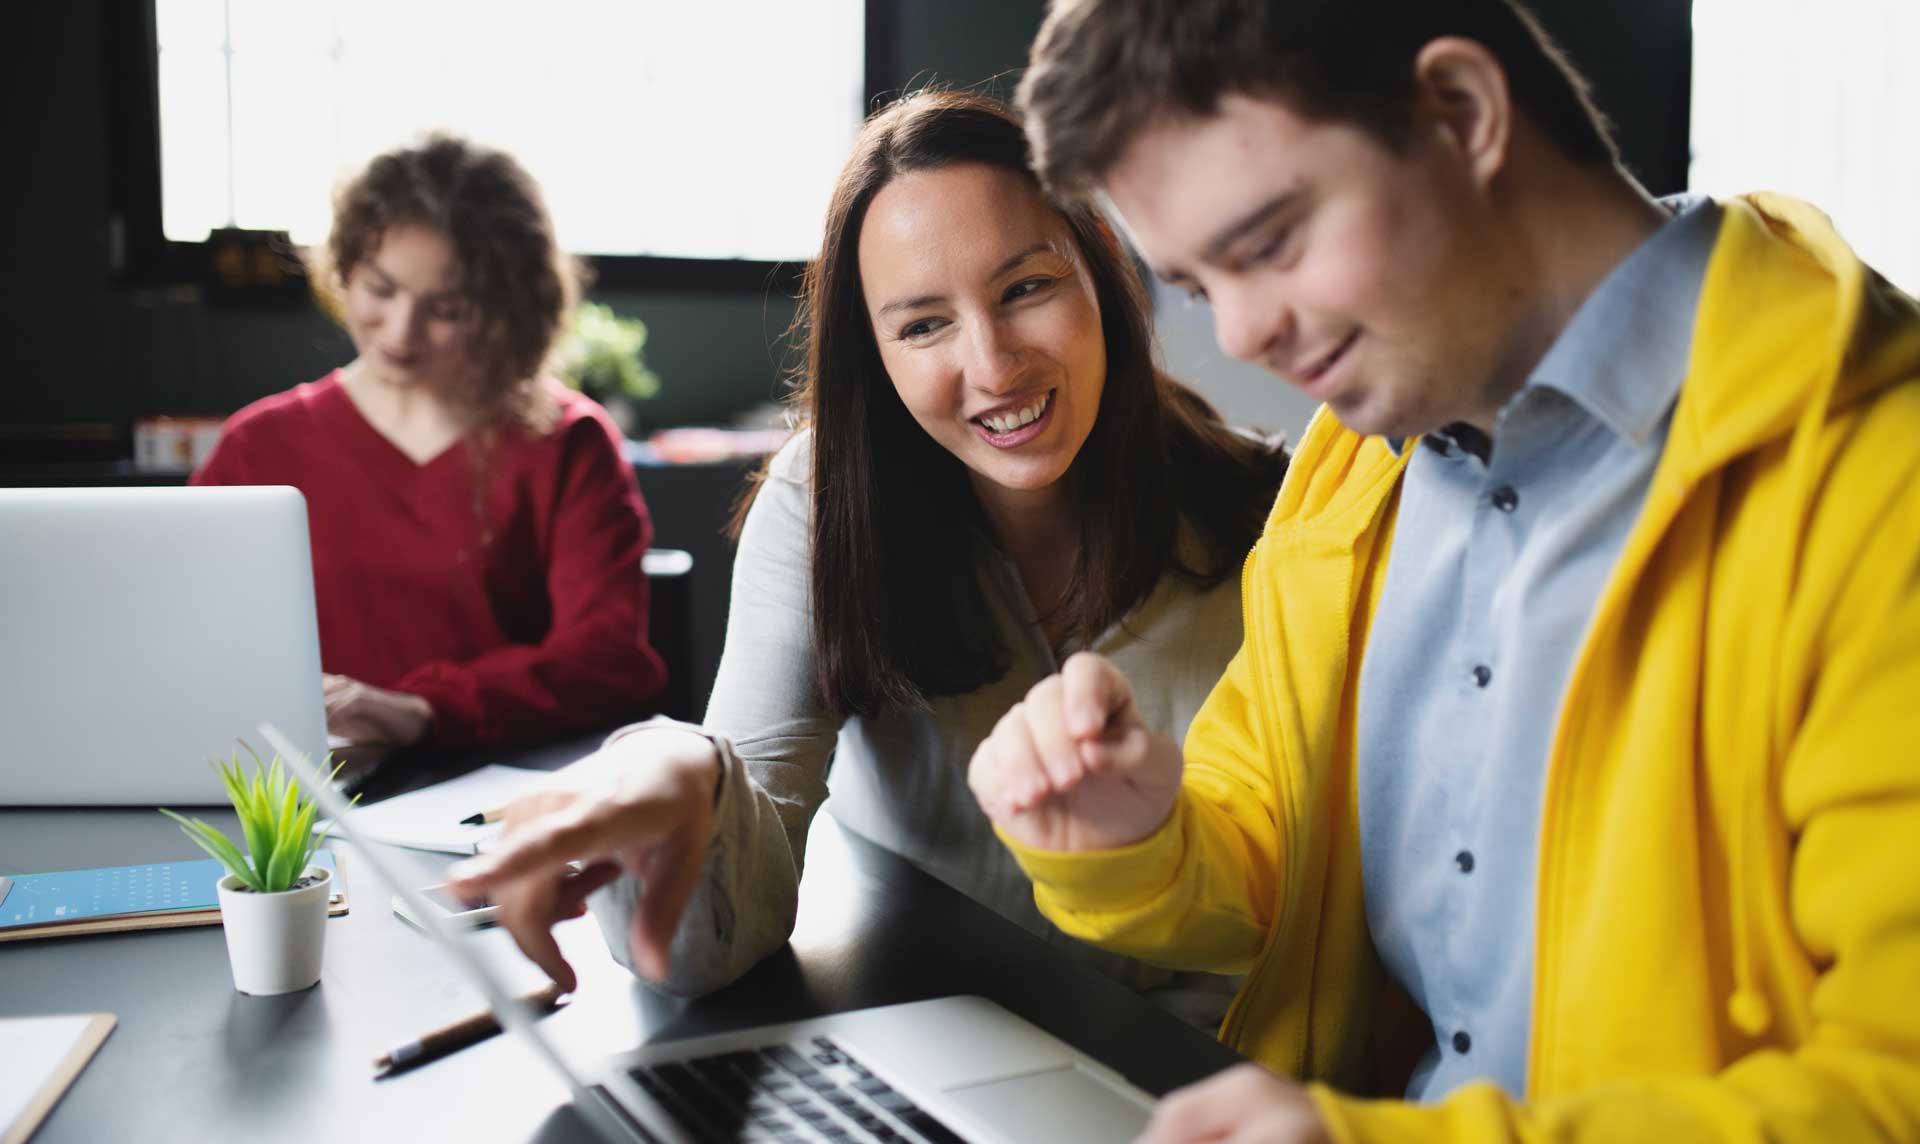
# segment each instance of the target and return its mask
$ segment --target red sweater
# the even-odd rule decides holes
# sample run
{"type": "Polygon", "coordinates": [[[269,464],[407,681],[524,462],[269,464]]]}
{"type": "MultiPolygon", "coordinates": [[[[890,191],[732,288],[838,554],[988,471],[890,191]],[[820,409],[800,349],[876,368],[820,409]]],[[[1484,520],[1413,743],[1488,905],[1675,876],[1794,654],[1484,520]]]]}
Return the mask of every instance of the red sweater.
{"type": "Polygon", "coordinates": [[[342,388],[336,373],[255,402],[229,419],[214,451],[190,482],[205,485],[293,485],[304,493],[308,507],[323,668],[373,685],[423,696],[433,708],[432,742],[447,747],[528,743],[640,715],[665,682],[663,664],[646,642],[647,586],[641,565],[652,529],[634,476],[622,454],[620,433],[598,404],[556,382],[545,382],[561,411],[555,428],[538,438],[520,429],[504,429],[486,458],[484,520],[475,503],[480,480],[470,441],[462,440],[423,465],[411,461],[367,423],[342,388]]]}

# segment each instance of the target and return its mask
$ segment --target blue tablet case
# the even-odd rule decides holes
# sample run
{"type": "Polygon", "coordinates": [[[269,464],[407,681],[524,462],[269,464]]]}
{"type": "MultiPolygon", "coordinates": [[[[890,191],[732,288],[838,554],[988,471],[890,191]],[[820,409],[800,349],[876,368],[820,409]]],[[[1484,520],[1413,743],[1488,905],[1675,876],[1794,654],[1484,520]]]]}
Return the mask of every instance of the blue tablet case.
{"type": "MultiPolygon", "coordinates": [[[[207,922],[218,921],[217,883],[226,871],[217,860],[207,859],[12,876],[0,880],[0,940],[15,931],[119,919],[152,919],[154,924],[183,924],[187,915],[208,914],[207,922]]],[[[333,852],[324,849],[315,852],[311,863],[337,873],[333,852]]],[[[337,907],[344,902],[344,889],[336,876],[330,912],[341,912],[337,907]]],[[[142,928],[135,924],[113,928],[142,928]]],[[[89,932],[105,927],[88,926],[89,932]]]]}

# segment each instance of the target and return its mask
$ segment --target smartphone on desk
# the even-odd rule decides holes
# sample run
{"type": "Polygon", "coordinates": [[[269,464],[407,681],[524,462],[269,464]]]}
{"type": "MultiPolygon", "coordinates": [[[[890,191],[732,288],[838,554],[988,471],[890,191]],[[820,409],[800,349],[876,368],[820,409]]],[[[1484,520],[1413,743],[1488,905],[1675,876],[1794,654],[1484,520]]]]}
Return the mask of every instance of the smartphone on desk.
{"type": "MultiPolygon", "coordinates": [[[[498,906],[490,902],[475,906],[469,906],[449,892],[445,883],[421,888],[420,893],[441,918],[467,928],[478,928],[497,924],[498,906]]],[[[402,896],[394,895],[391,902],[394,914],[418,928],[425,928],[426,922],[414,916],[412,908],[402,896]]]]}

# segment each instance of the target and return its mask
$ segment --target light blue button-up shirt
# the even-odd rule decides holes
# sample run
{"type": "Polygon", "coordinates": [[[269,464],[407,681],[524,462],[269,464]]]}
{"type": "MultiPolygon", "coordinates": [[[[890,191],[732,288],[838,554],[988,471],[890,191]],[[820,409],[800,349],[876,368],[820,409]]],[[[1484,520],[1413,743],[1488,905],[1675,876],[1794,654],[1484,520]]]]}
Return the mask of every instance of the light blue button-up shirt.
{"type": "Polygon", "coordinates": [[[1688,363],[1695,310],[1721,212],[1709,199],[1667,199],[1676,215],[1621,263],[1587,299],[1524,385],[1498,413],[1487,462],[1437,436],[1418,448],[1407,466],[1380,610],[1369,633],[1358,706],[1359,817],[1368,921],[1386,968],[1431,1018],[1438,1043],[1413,1074],[1407,1096],[1435,1101],[1470,1080],[1485,1079],[1524,1099],[1530,1034],[1539,832],[1548,755],[1571,669],[1604,584],[1645,499],[1688,363]]]}

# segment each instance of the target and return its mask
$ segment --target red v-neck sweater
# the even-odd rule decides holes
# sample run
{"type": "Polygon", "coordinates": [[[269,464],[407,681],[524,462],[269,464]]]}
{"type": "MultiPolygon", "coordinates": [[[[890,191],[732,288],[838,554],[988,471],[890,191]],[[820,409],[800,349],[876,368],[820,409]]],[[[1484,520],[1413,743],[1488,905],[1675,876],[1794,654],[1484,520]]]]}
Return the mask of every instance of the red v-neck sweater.
{"type": "Polygon", "coordinates": [[[190,480],[195,485],[291,485],[301,490],[308,504],[323,669],[374,685],[423,696],[434,710],[430,741],[444,747],[523,744],[615,722],[642,713],[664,684],[664,667],[646,641],[647,587],[641,564],[652,530],[634,475],[622,456],[619,432],[598,404],[554,381],[545,383],[561,411],[556,427],[542,436],[505,429],[485,458],[485,521],[475,507],[479,473],[468,441],[462,440],[425,464],[415,464],[369,424],[342,389],[337,373],[252,403],[228,420],[214,452],[190,480]]]}

